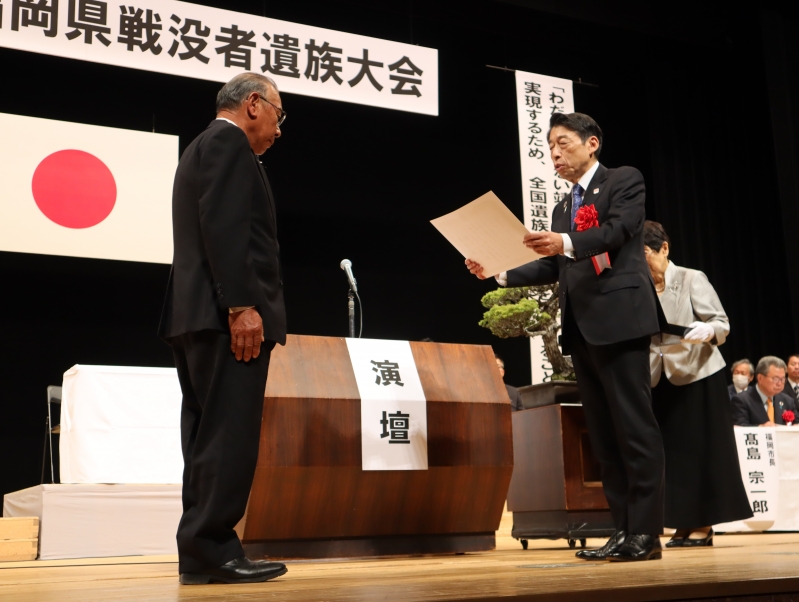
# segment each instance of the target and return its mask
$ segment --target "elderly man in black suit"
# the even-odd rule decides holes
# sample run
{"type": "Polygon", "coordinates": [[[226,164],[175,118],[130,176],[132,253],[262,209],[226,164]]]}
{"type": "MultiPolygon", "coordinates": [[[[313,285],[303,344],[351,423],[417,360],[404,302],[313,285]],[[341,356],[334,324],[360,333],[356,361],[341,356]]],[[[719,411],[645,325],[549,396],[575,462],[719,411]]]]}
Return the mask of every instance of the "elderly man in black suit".
{"type": "Polygon", "coordinates": [[[244,514],[257,460],[264,395],[271,349],[286,340],[286,324],[273,195],[259,156],[274,144],[286,115],[275,82],[261,75],[246,72],[233,78],[219,92],[216,103],[217,117],[185,150],[177,168],[173,193],[174,255],[159,332],[172,347],[183,395],[181,429],[184,461],[183,513],[177,532],[180,580],[183,584],[262,582],[285,574],[286,568],[282,563],[248,561],[234,528],[244,514]]]}
{"type": "Polygon", "coordinates": [[[786,424],[782,414],[786,411],[791,411],[796,415],[796,406],[794,400],[789,396],[782,393],[785,382],[786,367],[784,361],[774,356],[767,356],[760,359],[755,370],[757,384],[734,396],[732,400],[734,423],[739,426],[773,426],[786,424]]]}
{"type": "MultiPolygon", "coordinates": [[[[608,169],[598,162],[604,136],[598,124],[586,114],[555,114],[551,116],[548,138],[554,168],[559,175],[573,184],[571,192],[554,208],[551,231],[526,234],[523,243],[545,257],[496,277],[503,286],[543,285],[559,282],[563,350],[572,356],[593,450],[600,462],[603,485],[617,531],[599,550],[584,550],[576,553],[581,559],[629,561],[661,558],[662,550],[659,537],[664,525],[664,447],[652,406],[649,365],[649,338],[666,326],[645,258],[642,233],[645,216],[645,184],[639,171],[631,167],[608,169]],[[578,228],[584,217],[596,211],[597,227],[578,228]]],[[[466,267],[477,276],[485,279],[481,265],[467,258],[466,267]]]]}

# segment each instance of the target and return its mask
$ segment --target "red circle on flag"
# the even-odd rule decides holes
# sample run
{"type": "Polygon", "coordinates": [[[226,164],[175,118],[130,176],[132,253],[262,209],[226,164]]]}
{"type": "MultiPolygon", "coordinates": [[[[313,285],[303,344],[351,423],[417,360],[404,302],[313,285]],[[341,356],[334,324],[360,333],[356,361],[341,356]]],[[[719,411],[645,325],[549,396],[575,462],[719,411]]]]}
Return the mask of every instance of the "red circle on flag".
{"type": "Polygon", "coordinates": [[[78,150],[61,150],[48,156],[40,162],[34,173],[32,181],[32,191],[36,204],[45,216],[55,223],[68,228],[80,229],[95,226],[104,220],[113,210],[117,195],[116,183],[110,170],[100,159],[89,153],[78,150]]]}

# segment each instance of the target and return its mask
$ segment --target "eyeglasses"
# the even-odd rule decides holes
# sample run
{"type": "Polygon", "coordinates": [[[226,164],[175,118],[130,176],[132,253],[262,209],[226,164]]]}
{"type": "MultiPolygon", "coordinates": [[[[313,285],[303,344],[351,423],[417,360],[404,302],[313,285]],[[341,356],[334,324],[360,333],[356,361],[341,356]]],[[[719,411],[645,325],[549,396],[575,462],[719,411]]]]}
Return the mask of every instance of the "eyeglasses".
{"type": "Polygon", "coordinates": [[[263,96],[259,95],[259,98],[268,104],[272,106],[275,110],[278,118],[277,125],[279,127],[285,121],[287,114],[282,108],[278,107],[269,101],[263,96]]]}
{"type": "Polygon", "coordinates": [[[781,385],[785,383],[786,379],[785,377],[764,377],[771,381],[776,385],[781,385]]]}

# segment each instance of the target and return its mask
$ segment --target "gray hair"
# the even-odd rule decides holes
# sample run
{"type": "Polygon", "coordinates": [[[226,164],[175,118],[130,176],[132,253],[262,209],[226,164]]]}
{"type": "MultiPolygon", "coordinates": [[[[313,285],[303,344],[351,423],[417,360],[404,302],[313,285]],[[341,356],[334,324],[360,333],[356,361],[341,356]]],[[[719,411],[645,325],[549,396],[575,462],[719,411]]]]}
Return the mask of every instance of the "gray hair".
{"type": "Polygon", "coordinates": [[[772,366],[781,369],[786,370],[786,363],[781,359],[775,356],[765,356],[759,360],[756,368],[755,373],[766,376],[772,366]]]}
{"type": "Polygon", "coordinates": [[[738,366],[745,364],[748,364],[749,372],[750,376],[753,376],[755,372],[755,368],[749,359],[744,358],[733,363],[731,368],[731,372],[734,373],[738,366]]]}
{"type": "Polygon", "coordinates": [[[217,95],[216,104],[216,111],[217,113],[223,110],[237,110],[245,100],[254,92],[267,96],[268,86],[270,86],[276,91],[278,90],[277,85],[274,80],[266,76],[260,74],[249,72],[245,72],[235,76],[227,83],[222,88],[217,95]]]}

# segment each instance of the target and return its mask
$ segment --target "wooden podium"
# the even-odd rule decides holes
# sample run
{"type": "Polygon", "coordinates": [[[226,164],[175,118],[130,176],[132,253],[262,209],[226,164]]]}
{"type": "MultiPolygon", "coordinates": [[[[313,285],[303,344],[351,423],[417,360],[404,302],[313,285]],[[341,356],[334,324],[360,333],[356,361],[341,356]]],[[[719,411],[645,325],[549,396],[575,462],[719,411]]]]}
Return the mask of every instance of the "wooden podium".
{"type": "Polygon", "coordinates": [[[273,350],[265,396],[259,457],[246,515],[237,528],[249,557],[312,558],[433,553],[453,553],[493,549],[513,468],[513,451],[510,404],[490,347],[480,346],[410,342],[411,348],[427,402],[428,470],[402,471],[362,471],[360,399],[345,339],[341,338],[290,335],[286,345],[273,350]]]}
{"type": "Polygon", "coordinates": [[[584,547],[586,537],[609,537],[615,530],[601,482],[599,462],[593,454],[576,383],[556,382],[520,388],[526,409],[514,413],[512,418],[515,461],[514,471],[508,494],[508,509],[513,512],[514,522],[512,535],[520,540],[525,550],[529,539],[545,538],[550,539],[567,538],[570,547],[575,547],[576,540],[581,540],[584,547]]]}

